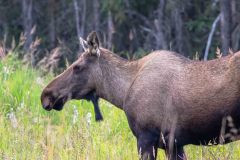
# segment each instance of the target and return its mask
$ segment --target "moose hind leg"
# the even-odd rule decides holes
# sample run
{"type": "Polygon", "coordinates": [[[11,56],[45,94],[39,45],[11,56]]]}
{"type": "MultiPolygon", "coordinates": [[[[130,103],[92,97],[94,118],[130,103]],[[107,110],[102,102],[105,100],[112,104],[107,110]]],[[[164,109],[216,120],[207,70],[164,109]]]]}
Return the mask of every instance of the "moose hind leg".
{"type": "Polygon", "coordinates": [[[141,160],[155,160],[157,156],[158,139],[158,136],[149,132],[150,133],[146,132],[148,133],[144,132],[146,133],[142,133],[138,136],[137,140],[138,150],[139,155],[141,160]]]}
{"type": "Polygon", "coordinates": [[[183,146],[177,146],[179,147],[175,147],[172,151],[167,150],[165,151],[167,156],[168,160],[187,160],[187,158],[184,151],[183,146]]]}

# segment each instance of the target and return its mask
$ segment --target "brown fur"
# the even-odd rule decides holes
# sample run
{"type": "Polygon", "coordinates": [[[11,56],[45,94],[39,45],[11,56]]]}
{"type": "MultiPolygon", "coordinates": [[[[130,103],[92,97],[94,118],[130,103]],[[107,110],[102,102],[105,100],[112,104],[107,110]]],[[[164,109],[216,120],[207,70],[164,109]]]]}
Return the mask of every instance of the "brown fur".
{"type": "MultiPolygon", "coordinates": [[[[54,109],[61,110],[65,102],[70,99],[80,99],[90,92],[95,92],[96,95],[112,103],[124,111],[128,119],[129,125],[138,142],[138,149],[143,159],[156,159],[157,148],[164,148],[169,159],[186,159],[182,146],[189,144],[200,144],[207,145],[210,141],[216,143],[220,141],[227,143],[238,139],[238,133],[235,133],[234,137],[224,136],[231,132],[229,125],[222,126],[223,119],[231,115],[236,128],[240,128],[240,107],[239,103],[240,93],[239,74],[240,68],[240,52],[233,55],[218,59],[205,62],[192,61],[177,54],[169,51],[156,51],[136,61],[127,61],[121,58],[107,50],[99,47],[98,41],[89,38],[87,43],[96,42],[90,48],[95,51],[100,48],[100,57],[93,53],[86,52],[64,72],[53,80],[42,92],[41,100],[44,108],[48,110],[54,109]]],[[[96,38],[98,36],[91,36],[96,38]]]]}

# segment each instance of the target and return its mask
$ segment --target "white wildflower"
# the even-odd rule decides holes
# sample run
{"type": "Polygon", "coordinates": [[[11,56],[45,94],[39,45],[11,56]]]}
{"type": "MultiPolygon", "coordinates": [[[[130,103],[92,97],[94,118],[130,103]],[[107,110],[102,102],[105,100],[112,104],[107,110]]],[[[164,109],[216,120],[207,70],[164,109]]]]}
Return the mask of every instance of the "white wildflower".
{"type": "Polygon", "coordinates": [[[92,124],[91,123],[91,119],[92,115],[89,111],[86,116],[86,120],[88,125],[92,124]]]}
{"type": "Polygon", "coordinates": [[[3,72],[8,75],[9,73],[10,75],[10,68],[9,68],[5,66],[3,68],[3,72]]]}
{"type": "Polygon", "coordinates": [[[74,109],[73,112],[73,123],[74,125],[77,121],[78,117],[79,114],[76,106],[74,104],[73,109],[74,109]]]}
{"type": "Polygon", "coordinates": [[[36,83],[39,85],[44,86],[44,83],[43,78],[39,77],[36,78],[36,83]]]}
{"type": "Polygon", "coordinates": [[[16,116],[13,110],[13,108],[11,108],[11,111],[7,114],[9,115],[7,115],[10,121],[13,128],[17,128],[18,124],[16,116]]]}
{"type": "Polygon", "coordinates": [[[25,105],[24,100],[20,103],[20,106],[16,109],[20,110],[23,109],[25,105]]]}
{"type": "Polygon", "coordinates": [[[34,117],[33,119],[33,123],[36,124],[38,123],[38,117],[34,117]]]}

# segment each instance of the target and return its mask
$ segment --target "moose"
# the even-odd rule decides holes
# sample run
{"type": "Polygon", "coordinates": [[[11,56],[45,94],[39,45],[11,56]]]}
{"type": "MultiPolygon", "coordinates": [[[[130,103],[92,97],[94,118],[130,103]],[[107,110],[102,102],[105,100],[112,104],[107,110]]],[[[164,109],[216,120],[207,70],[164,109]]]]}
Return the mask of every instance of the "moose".
{"type": "Polygon", "coordinates": [[[100,47],[99,39],[96,32],[91,32],[88,36],[86,41],[82,39],[82,43],[84,50],[79,59],[66,69],[63,73],[59,75],[45,87],[41,95],[41,100],[43,108],[49,111],[53,109],[58,110],[62,110],[66,101],[73,99],[83,99],[91,93],[110,102],[125,112],[128,122],[130,128],[137,140],[137,148],[141,159],[156,159],[158,148],[164,149],[167,157],[171,160],[180,160],[187,159],[183,147],[188,144],[200,145],[219,144],[225,144],[240,139],[238,128],[240,127],[240,52],[217,59],[204,62],[191,60],[171,51],[159,50],[151,53],[138,60],[129,61],[120,57],[108,50],[100,47]]]}

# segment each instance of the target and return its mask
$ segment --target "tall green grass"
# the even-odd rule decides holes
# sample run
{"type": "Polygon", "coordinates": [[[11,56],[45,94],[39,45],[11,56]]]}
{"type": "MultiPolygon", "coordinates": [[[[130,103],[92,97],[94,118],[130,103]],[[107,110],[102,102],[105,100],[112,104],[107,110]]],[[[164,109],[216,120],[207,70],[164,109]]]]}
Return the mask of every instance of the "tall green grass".
{"type": "MultiPolygon", "coordinates": [[[[14,58],[8,57],[0,61],[0,77],[1,81],[0,88],[0,159],[9,160],[15,159],[20,160],[24,159],[51,160],[57,160],[66,159],[73,160],[77,159],[81,160],[85,159],[90,160],[122,160],[137,159],[136,140],[130,130],[124,113],[106,101],[101,100],[100,105],[105,120],[99,123],[94,121],[94,116],[93,107],[91,103],[84,101],[71,101],[66,104],[62,112],[53,111],[49,112],[42,109],[40,102],[40,97],[41,91],[50,79],[52,79],[52,76],[41,76],[41,73],[22,64],[14,58]]],[[[199,147],[189,145],[185,148],[188,158],[196,160],[201,159],[213,159],[229,159],[236,160],[240,158],[240,144],[237,142],[223,146],[205,147],[201,146],[199,147]]],[[[159,150],[158,155],[158,159],[165,159],[164,151],[159,150]]]]}

